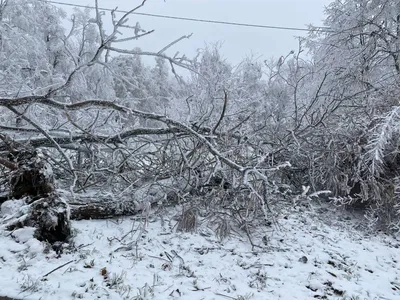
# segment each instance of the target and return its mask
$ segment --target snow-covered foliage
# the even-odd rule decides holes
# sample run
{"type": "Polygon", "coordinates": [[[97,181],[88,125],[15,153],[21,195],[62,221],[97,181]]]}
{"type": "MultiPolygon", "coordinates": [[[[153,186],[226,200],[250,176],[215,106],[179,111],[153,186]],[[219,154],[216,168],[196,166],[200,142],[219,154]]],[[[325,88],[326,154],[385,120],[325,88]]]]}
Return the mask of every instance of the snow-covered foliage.
{"type": "MultiPolygon", "coordinates": [[[[333,32],[323,33],[313,32],[306,41],[307,47],[311,50],[316,77],[323,82],[318,90],[320,104],[323,109],[323,117],[320,126],[315,127],[306,142],[314,141],[308,150],[311,155],[311,176],[317,189],[329,188],[334,193],[335,199],[343,203],[357,203],[372,209],[368,215],[376,223],[395,225],[399,216],[394,209],[398,203],[396,194],[398,181],[396,146],[398,142],[397,125],[399,74],[399,66],[398,62],[399,46],[400,2],[387,0],[383,1],[353,1],[333,1],[326,9],[327,17],[324,24],[333,32]]],[[[313,117],[311,113],[308,118],[313,117]]]]}

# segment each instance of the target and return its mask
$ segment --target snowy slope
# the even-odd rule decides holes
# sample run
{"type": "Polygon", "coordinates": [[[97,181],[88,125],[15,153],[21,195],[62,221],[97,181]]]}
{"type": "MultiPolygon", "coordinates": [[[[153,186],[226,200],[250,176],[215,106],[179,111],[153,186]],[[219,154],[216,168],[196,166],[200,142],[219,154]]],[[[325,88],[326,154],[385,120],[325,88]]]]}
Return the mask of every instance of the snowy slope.
{"type": "Polygon", "coordinates": [[[201,226],[196,234],[176,233],[174,229],[173,212],[150,220],[145,224],[139,217],[116,220],[74,222],[72,226],[76,229],[75,252],[67,248],[59,255],[32,238],[32,228],[25,228],[12,232],[0,232],[0,296],[7,296],[19,299],[175,299],[323,299],[400,299],[400,241],[386,235],[368,236],[353,228],[358,224],[348,217],[336,218],[337,214],[323,207],[312,209],[299,207],[280,211],[279,226],[258,228],[253,238],[258,247],[252,249],[244,233],[239,232],[223,242],[218,241],[211,231],[201,226]],[[64,264],[67,264],[46,276],[44,275],[64,264]]]}

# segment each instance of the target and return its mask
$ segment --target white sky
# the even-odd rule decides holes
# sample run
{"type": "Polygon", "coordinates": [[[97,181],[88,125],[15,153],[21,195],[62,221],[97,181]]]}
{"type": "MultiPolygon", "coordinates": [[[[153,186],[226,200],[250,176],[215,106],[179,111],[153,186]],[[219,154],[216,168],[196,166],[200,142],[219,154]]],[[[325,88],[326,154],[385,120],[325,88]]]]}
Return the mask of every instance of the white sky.
{"type": "MultiPolygon", "coordinates": [[[[222,51],[224,58],[233,63],[238,63],[243,58],[252,54],[263,59],[285,55],[293,49],[297,49],[297,42],[295,36],[304,35],[306,32],[241,27],[184,21],[162,19],[139,16],[133,16],[130,21],[131,25],[139,21],[143,29],[149,30],[154,29],[154,33],[129,45],[129,47],[137,46],[150,51],[158,51],[171,42],[183,35],[193,33],[192,38],[183,40],[168,52],[173,55],[177,51],[184,53],[189,57],[193,57],[197,49],[204,47],[205,43],[223,42],[222,51]]],[[[186,17],[255,24],[304,28],[308,23],[317,26],[322,26],[324,6],[329,4],[331,0],[165,0],[148,0],[140,12],[186,17]]],[[[142,0],[99,0],[99,6],[127,10],[139,4],[142,0]]],[[[68,3],[94,6],[94,0],[64,0],[68,3]]],[[[66,11],[71,12],[71,8],[63,7],[66,11]]]]}

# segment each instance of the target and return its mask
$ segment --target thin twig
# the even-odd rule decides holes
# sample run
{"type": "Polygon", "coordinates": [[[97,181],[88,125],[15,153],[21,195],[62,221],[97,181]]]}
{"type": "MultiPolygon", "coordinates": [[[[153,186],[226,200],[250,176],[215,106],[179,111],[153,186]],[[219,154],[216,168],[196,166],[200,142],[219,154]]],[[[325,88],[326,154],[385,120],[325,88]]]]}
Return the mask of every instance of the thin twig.
{"type": "Polygon", "coordinates": [[[186,35],[182,36],[179,38],[175,40],[163,48],[158,52],[156,53],[161,54],[165,52],[165,51],[180,41],[186,38],[187,39],[189,39],[193,34],[192,32],[190,35],[186,35]]]}
{"type": "Polygon", "coordinates": [[[42,278],[46,277],[52,273],[73,262],[75,261],[73,260],[70,261],[56,268],[42,276],[42,278]]]}
{"type": "Polygon", "coordinates": [[[223,119],[225,115],[227,106],[228,98],[226,90],[224,90],[224,102],[222,111],[219,119],[217,123],[214,127],[211,132],[212,136],[214,134],[216,130],[219,126],[223,119]]]}

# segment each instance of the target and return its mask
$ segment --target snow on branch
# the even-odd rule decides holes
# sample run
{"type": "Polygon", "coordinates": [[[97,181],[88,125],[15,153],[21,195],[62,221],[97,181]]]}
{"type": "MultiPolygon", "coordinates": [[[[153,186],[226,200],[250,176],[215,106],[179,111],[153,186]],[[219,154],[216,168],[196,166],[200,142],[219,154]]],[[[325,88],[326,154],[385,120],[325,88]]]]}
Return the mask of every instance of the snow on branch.
{"type": "Polygon", "coordinates": [[[368,145],[368,151],[366,157],[370,163],[370,167],[373,174],[381,173],[384,167],[385,156],[387,153],[388,145],[392,144],[392,139],[394,135],[400,133],[400,107],[395,107],[381,119],[379,123],[373,128],[373,133],[368,145]]]}

